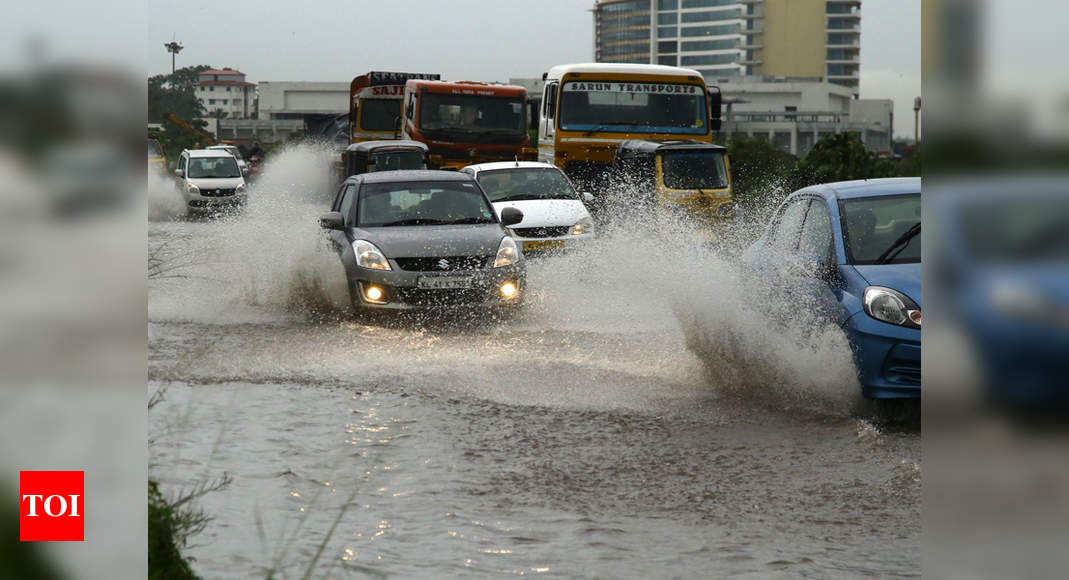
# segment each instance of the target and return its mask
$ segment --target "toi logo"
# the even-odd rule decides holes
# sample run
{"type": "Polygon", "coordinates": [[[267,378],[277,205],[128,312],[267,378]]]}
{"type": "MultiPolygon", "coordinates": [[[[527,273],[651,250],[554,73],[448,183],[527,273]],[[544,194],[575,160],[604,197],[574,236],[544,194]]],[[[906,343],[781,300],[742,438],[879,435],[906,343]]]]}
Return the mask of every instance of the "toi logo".
{"type": "Polygon", "coordinates": [[[84,471],[20,471],[20,541],[84,541],[84,471]]]}

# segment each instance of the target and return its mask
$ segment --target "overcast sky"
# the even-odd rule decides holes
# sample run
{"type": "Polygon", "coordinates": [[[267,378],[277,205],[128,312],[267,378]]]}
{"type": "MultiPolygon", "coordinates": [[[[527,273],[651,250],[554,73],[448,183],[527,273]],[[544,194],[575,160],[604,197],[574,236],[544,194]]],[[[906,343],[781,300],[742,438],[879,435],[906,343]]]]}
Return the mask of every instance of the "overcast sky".
{"type": "MultiPolygon", "coordinates": [[[[441,73],[445,79],[504,81],[511,77],[538,77],[553,64],[593,60],[592,0],[539,0],[533,3],[510,0],[318,0],[314,2],[230,0],[223,2],[148,0],[146,54],[149,75],[170,72],[171,58],[162,45],[174,38],[186,47],[178,56],[178,67],[201,64],[239,68],[252,81],[345,81],[373,69],[441,73]]],[[[864,0],[862,9],[861,98],[894,98],[896,134],[912,136],[912,101],[920,92],[920,0],[864,0]]]]}

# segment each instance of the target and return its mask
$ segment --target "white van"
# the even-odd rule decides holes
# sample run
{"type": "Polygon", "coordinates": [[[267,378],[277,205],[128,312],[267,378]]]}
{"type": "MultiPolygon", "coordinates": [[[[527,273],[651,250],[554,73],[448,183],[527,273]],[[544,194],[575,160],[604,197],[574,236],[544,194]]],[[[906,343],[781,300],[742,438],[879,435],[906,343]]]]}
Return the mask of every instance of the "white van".
{"type": "Polygon", "coordinates": [[[225,150],[202,149],[204,150],[183,150],[175,174],[181,179],[180,188],[186,202],[187,212],[191,214],[215,212],[245,205],[247,185],[235,157],[225,150]]]}

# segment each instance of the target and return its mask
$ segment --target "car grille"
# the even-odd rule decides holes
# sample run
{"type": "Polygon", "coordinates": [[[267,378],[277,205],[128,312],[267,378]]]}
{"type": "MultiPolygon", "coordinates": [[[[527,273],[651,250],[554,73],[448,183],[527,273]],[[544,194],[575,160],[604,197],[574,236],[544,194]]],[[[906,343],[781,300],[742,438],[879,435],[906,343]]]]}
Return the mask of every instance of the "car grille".
{"type": "Polygon", "coordinates": [[[200,195],[208,197],[221,197],[232,196],[235,192],[235,188],[219,188],[215,189],[200,189],[200,195]]]}
{"type": "Polygon", "coordinates": [[[421,306],[450,306],[480,304],[486,299],[486,291],[479,289],[446,290],[434,289],[424,289],[405,287],[396,288],[397,299],[402,303],[421,306]]]}
{"type": "Polygon", "coordinates": [[[408,271],[442,271],[473,270],[482,269],[488,266],[489,262],[492,258],[487,256],[447,256],[445,257],[419,257],[399,258],[395,259],[401,269],[408,271]]]}
{"type": "Polygon", "coordinates": [[[555,226],[551,227],[523,228],[511,228],[518,236],[526,238],[542,238],[559,237],[567,235],[571,227],[569,226],[555,226]]]}

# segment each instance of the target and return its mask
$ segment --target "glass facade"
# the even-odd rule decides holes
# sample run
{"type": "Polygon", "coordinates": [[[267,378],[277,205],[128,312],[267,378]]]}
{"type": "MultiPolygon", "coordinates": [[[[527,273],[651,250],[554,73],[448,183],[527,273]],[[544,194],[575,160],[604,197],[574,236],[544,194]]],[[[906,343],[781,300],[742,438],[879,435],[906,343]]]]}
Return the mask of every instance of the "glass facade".
{"type": "Polygon", "coordinates": [[[599,62],[650,63],[651,19],[651,0],[631,0],[623,2],[599,3],[595,8],[595,23],[596,37],[595,60],[599,62]]]}

